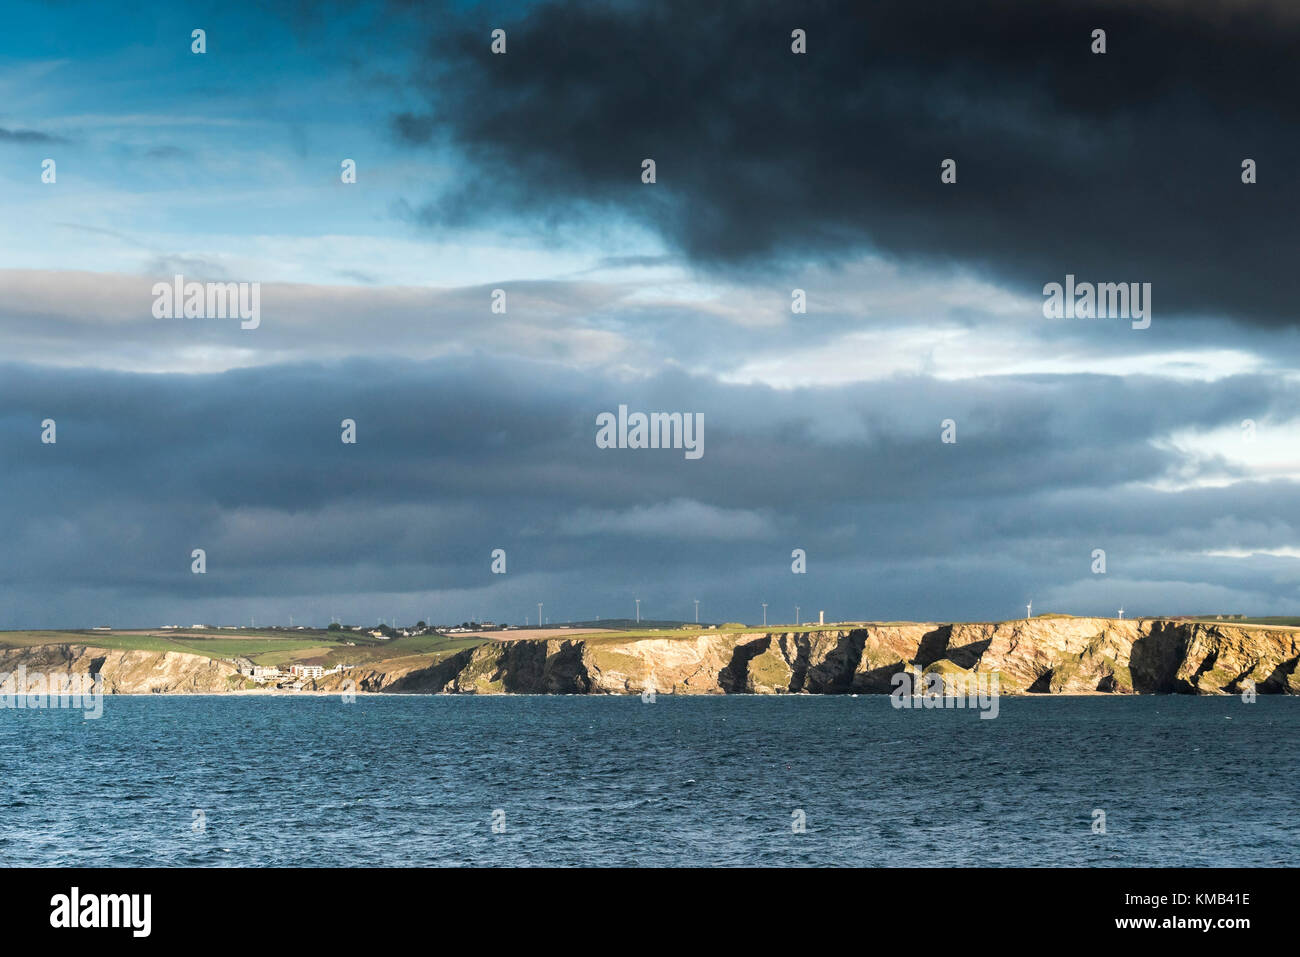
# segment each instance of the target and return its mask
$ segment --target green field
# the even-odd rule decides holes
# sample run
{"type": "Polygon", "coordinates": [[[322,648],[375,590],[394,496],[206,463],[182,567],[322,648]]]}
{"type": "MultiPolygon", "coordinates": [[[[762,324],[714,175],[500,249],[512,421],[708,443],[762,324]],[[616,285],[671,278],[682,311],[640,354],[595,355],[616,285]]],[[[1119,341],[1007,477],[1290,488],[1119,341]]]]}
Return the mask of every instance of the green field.
{"type": "MultiPolygon", "coordinates": [[[[340,663],[362,665],[371,662],[418,656],[436,660],[491,640],[475,636],[419,636],[381,640],[364,633],[319,630],[283,632],[249,629],[206,633],[141,631],[137,632],[50,631],[0,632],[0,648],[71,643],[113,650],[172,651],[218,659],[246,658],[259,665],[285,667],[293,663],[321,664],[327,667],[340,663]]],[[[689,640],[701,635],[761,632],[763,627],[729,622],[716,628],[647,628],[567,635],[563,629],[556,629],[553,637],[595,642],[601,644],[648,638],[689,640]]],[[[842,628],[842,624],[821,626],[800,624],[798,631],[842,628]]],[[[771,624],[767,631],[796,631],[794,625],[771,624]]]]}
{"type": "Polygon", "coordinates": [[[865,626],[860,622],[838,622],[823,625],[803,623],[798,625],[774,623],[766,625],[752,625],[729,623],[712,628],[694,625],[678,628],[656,629],[648,628],[586,633],[566,636],[563,632],[557,632],[554,637],[603,643],[648,638],[675,640],[685,640],[707,635],[780,632],[806,632],[838,630],[865,626]]]}
{"type": "Polygon", "coordinates": [[[0,632],[0,648],[30,647],[51,644],[79,644],[109,650],[186,653],[216,659],[246,658],[259,665],[284,666],[297,662],[331,665],[338,663],[356,664],[408,656],[427,656],[435,659],[483,643],[484,639],[475,637],[421,636],[384,641],[361,633],[318,630],[281,633],[250,630],[233,632],[214,632],[211,636],[193,633],[58,631],[24,631],[0,632]]]}
{"type": "Polygon", "coordinates": [[[1249,618],[1225,618],[1221,619],[1211,618],[1201,618],[1196,620],[1207,624],[1228,625],[1265,625],[1279,627],[1300,627],[1300,618],[1294,617],[1267,617],[1249,618]]]}

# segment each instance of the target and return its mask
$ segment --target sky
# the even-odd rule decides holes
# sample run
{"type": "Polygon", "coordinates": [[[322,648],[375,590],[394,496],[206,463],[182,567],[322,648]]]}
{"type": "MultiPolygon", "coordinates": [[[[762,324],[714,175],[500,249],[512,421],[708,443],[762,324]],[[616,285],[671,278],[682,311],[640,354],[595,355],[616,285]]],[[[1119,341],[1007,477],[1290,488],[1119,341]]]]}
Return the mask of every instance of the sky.
{"type": "Polygon", "coordinates": [[[753,3],[711,10],[691,2],[42,4],[12,0],[0,38],[0,528],[0,628],[357,622],[535,621],[538,601],[551,623],[630,616],[707,621],[826,620],[1000,620],[1042,610],[1082,615],[1300,614],[1300,345],[1296,319],[1299,12],[1287,4],[1258,2],[753,3]],[[704,451],[598,447],[596,417],[619,409],[702,416],[704,451]],[[1150,327],[1121,318],[1046,318],[1044,286],[1077,282],[1149,284],[1150,327]],[[155,282],[258,283],[260,320],[157,316],[155,282]]]}

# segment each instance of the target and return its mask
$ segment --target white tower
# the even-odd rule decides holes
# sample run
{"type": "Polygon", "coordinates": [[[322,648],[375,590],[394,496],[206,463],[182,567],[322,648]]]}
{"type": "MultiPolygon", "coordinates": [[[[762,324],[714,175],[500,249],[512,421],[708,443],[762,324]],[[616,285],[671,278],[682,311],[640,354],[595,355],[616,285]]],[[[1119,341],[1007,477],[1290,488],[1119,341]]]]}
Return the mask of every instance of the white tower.
{"type": "Polygon", "coordinates": [[[1026,620],[1030,619],[1032,616],[1032,600],[1026,604],[1027,609],[1026,620]]]}

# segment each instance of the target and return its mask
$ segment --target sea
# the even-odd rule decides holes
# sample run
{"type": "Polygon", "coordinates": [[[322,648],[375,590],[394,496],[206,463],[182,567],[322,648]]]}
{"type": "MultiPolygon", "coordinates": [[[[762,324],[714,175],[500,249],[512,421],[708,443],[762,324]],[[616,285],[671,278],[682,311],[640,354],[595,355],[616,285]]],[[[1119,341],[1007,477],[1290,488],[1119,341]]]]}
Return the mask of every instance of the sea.
{"type": "Polygon", "coordinates": [[[1003,697],[995,720],[965,709],[894,709],[888,696],[515,696],[154,696],[106,696],[101,719],[85,720],[79,710],[0,710],[0,862],[9,866],[839,866],[1300,866],[1300,699],[1293,697],[1003,697]]]}

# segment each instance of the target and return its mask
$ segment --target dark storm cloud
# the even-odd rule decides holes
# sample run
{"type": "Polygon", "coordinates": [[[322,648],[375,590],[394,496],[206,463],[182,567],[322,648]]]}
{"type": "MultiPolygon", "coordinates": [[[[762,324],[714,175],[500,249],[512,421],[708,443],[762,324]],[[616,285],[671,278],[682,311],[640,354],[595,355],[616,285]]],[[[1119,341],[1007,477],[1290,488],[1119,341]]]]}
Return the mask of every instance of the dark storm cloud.
{"type": "Polygon", "coordinates": [[[900,258],[967,265],[1034,292],[1069,272],[1096,281],[1151,281],[1158,313],[1220,314],[1265,324],[1293,323],[1299,189],[1291,168],[1300,160],[1300,104],[1296,99],[1300,21],[1284,4],[999,2],[738,4],[715,10],[684,0],[652,3],[542,3],[517,13],[424,11],[424,63],[411,83],[428,107],[400,111],[394,128],[410,145],[453,145],[464,157],[453,188],[428,201],[421,214],[432,226],[454,225],[504,213],[548,222],[619,215],[650,225],[695,262],[718,268],[763,266],[780,260],[835,259],[870,247],[900,258]],[[495,26],[508,29],[508,55],[490,55],[488,33],[495,26]],[[658,163],[658,184],[642,186],[639,165],[648,156],[658,163]],[[940,162],[950,157],[958,161],[958,184],[940,184],[940,162]],[[790,53],[790,31],[807,30],[808,55],[790,53]],[[1242,159],[1259,163],[1259,183],[1241,184],[1242,159]],[[1090,53],[1092,29],[1107,30],[1108,53],[1090,53]]]}
{"type": "MultiPolygon", "coordinates": [[[[755,619],[758,600],[828,606],[839,617],[999,617],[1014,613],[1026,587],[1065,587],[1087,577],[1090,549],[1106,547],[1118,579],[1213,580],[1240,600],[1281,601],[1294,589],[1281,573],[1254,581],[1231,560],[1200,557],[1201,549],[1278,547],[1295,541],[1295,483],[1283,481],[1169,493],[1147,486],[1186,467],[1185,456],[1155,442],[1174,428],[1234,426],[1247,415],[1265,422],[1295,408],[1294,386],[1245,376],[1209,384],[1081,376],[1010,378],[955,385],[921,378],[784,395],[759,386],[731,386],[678,374],[631,381],[530,363],[458,359],[423,363],[371,361],[249,369],[205,376],[141,375],[6,366],[0,382],[0,453],[6,464],[0,519],[8,534],[0,565],[5,625],[88,624],[104,616],[106,594],[118,624],[308,616],[484,616],[517,620],[539,599],[560,619],[620,614],[632,588],[665,615],[688,617],[691,597],[706,597],[709,617],[755,619]],[[690,462],[678,451],[601,450],[595,446],[595,415],[624,402],[635,409],[704,412],[705,456],[690,462]],[[791,548],[806,547],[812,564],[807,578],[788,572],[791,548]],[[960,423],[957,446],[939,442],[939,421],[948,414],[960,423]],[[489,575],[489,552],[507,548],[510,574],[489,575]],[[190,574],[190,550],[208,550],[208,575],[190,574]],[[358,445],[338,441],[343,418],[357,420],[358,445]],[[58,444],[38,442],[44,418],[58,421],[58,444]]],[[[1084,596],[1060,611],[1107,611],[1112,599],[1084,596]]],[[[1231,466],[1209,462],[1205,473],[1240,478],[1231,466]]]]}
{"type": "Polygon", "coordinates": [[[44,143],[55,144],[67,142],[63,138],[35,130],[25,129],[12,129],[0,128],[0,143],[44,143]]]}
{"type": "Polygon", "coordinates": [[[173,145],[159,145],[148,149],[144,154],[146,158],[153,159],[164,159],[168,160],[173,159],[191,159],[193,155],[192,151],[173,145]]]}

